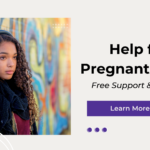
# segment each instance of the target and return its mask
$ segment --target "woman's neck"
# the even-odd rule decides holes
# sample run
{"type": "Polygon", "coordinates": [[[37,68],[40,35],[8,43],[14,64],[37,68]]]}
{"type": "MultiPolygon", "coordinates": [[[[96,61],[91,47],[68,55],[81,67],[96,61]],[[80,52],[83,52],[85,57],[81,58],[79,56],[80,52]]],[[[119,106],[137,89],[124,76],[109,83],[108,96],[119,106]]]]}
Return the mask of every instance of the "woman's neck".
{"type": "Polygon", "coordinates": [[[3,82],[4,80],[0,78],[0,82],[3,82]]]}

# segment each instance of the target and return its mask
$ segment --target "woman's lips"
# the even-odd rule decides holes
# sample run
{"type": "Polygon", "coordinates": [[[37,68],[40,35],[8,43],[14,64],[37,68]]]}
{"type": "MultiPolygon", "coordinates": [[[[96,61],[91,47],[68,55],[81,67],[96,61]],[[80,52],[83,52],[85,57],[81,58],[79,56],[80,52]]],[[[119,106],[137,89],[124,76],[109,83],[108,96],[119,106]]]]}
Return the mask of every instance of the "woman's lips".
{"type": "Polygon", "coordinates": [[[13,74],[13,71],[8,71],[5,73],[9,74],[13,74]]]}

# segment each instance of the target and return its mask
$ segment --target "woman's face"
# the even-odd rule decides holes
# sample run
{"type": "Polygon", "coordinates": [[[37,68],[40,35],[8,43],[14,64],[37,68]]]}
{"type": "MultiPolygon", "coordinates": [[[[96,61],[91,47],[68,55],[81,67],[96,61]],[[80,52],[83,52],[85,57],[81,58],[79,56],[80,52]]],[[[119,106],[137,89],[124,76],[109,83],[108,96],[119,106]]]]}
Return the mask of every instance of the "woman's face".
{"type": "Polygon", "coordinates": [[[5,41],[1,43],[0,46],[0,77],[2,80],[6,80],[4,79],[8,80],[11,79],[16,69],[17,61],[17,51],[14,43],[5,41]]]}

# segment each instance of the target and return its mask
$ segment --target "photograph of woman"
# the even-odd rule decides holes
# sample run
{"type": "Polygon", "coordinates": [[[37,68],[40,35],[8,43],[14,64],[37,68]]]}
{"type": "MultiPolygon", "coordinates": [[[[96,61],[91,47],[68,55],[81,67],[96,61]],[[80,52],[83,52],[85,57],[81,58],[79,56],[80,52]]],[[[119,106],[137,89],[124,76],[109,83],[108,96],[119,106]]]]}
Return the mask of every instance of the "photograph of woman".
{"type": "Polygon", "coordinates": [[[25,55],[23,49],[21,45],[17,40],[17,39],[13,37],[11,33],[5,30],[0,30],[0,133],[4,134],[5,135],[31,135],[38,134],[36,124],[35,122],[39,120],[39,110],[35,101],[33,94],[32,78],[31,71],[26,60],[25,55]]]}
{"type": "Polygon", "coordinates": [[[5,135],[71,135],[71,19],[69,18],[0,18],[0,134],[5,135]]]}

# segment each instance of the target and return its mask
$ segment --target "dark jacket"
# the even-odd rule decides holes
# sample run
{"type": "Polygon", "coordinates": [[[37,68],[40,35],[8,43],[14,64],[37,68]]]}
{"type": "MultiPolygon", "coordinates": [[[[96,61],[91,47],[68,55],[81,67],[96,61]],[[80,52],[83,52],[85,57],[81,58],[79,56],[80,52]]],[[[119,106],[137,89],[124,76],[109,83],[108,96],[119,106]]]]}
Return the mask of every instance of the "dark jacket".
{"type": "MultiPolygon", "coordinates": [[[[12,112],[16,113],[18,115],[23,119],[25,120],[29,120],[29,111],[27,98],[21,89],[15,86],[11,81],[7,80],[1,81],[0,79],[0,133],[1,133],[5,135],[13,135],[18,134],[13,130],[12,125],[12,112]]],[[[37,134],[37,130],[35,122],[32,126],[33,131],[32,132],[31,134],[37,134]]]]}

